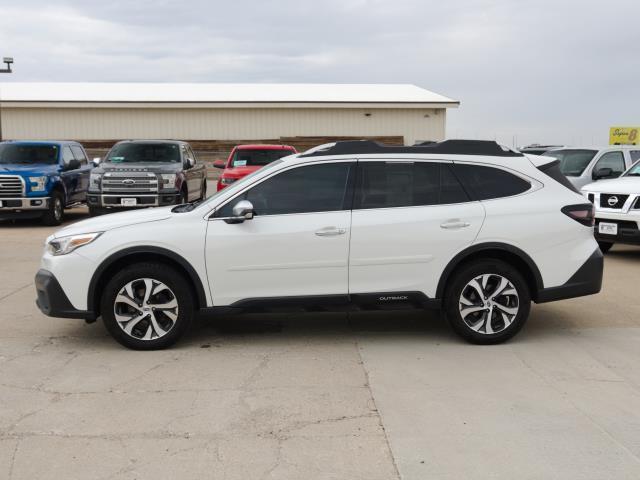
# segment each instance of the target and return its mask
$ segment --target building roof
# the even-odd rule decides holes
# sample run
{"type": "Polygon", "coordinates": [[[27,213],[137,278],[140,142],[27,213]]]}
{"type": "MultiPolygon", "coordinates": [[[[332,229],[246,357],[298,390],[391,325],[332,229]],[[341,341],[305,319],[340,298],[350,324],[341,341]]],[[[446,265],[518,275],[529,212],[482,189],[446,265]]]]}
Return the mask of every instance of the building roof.
{"type": "Polygon", "coordinates": [[[203,83],[29,83],[7,82],[0,84],[0,98],[1,102],[34,103],[48,102],[61,103],[213,103],[300,104],[411,104],[416,106],[458,107],[458,101],[410,84],[225,84],[203,83]]]}

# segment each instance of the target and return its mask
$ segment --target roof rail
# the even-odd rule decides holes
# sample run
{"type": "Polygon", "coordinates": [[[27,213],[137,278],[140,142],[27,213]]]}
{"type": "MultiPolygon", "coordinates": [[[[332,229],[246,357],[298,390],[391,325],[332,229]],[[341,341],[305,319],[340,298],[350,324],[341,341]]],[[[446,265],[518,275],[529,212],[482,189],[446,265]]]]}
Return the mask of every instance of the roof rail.
{"type": "Polygon", "coordinates": [[[378,142],[367,140],[359,140],[355,141],[341,141],[312,148],[299,156],[308,157],[332,155],[382,154],[400,153],[405,154],[444,154],[477,155],[509,157],[519,157],[524,155],[519,152],[512,150],[493,141],[473,140],[447,140],[439,142],[424,142],[411,146],[397,146],[385,145],[378,142]]]}

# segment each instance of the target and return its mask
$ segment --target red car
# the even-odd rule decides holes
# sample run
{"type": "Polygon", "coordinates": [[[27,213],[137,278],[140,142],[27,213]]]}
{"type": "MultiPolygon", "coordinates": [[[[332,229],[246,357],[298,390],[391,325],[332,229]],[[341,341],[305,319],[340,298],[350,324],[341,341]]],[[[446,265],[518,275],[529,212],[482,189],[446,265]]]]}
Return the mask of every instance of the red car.
{"type": "Polygon", "coordinates": [[[216,160],[213,164],[214,167],[224,169],[219,178],[217,184],[217,191],[222,189],[241,178],[280,158],[297,153],[294,147],[286,145],[266,145],[239,145],[234,147],[226,161],[222,160],[216,160]]]}

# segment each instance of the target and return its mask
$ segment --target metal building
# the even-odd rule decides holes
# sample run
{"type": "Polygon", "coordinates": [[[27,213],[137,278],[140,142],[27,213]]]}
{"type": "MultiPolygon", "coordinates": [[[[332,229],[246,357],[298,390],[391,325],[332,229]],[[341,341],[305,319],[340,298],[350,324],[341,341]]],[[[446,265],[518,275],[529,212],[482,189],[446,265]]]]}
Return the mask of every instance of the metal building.
{"type": "Polygon", "coordinates": [[[126,138],[173,138],[199,142],[278,141],[283,138],[395,138],[409,145],[419,140],[439,140],[445,137],[446,108],[458,107],[459,102],[413,85],[295,84],[198,84],[94,83],[1,83],[0,88],[0,134],[3,139],[72,139],[87,143],[107,143],[126,138]]]}

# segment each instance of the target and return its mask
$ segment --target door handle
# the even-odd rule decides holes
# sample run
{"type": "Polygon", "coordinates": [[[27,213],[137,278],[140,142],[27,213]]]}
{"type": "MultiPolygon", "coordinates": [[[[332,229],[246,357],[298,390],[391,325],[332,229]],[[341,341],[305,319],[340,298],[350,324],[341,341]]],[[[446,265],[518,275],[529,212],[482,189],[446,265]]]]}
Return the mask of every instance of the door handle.
{"type": "Polygon", "coordinates": [[[441,224],[440,227],[444,229],[452,230],[465,228],[470,226],[471,224],[467,222],[465,222],[458,220],[451,220],[441,224]]]}
{"type": "Polygon", "coordinates": [[[342,235],[346,233],[346,228],[326,227],[315,232],[315,235],[323,237],[331,236],[335,236],[342,235]]]}

